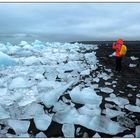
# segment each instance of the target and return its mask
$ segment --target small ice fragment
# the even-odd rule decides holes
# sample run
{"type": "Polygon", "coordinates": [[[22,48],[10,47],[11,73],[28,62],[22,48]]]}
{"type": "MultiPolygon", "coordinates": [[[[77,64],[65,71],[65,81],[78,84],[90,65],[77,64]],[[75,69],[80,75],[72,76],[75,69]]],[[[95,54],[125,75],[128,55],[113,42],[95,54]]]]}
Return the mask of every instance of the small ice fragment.
{"type": "Polygon", "coordinates": [[[112,93],[109,95],[111,98],[115,98],[116,96],[116,95],[112,93]]]}
{"type": "Polygon", "coordinates": [[[130,105],[126,105],[125,108],[130,111],[135,112],[140,112],[140,107],[132,105],[128,104],[130,105]]]}
{"type": "Polygon", "coordinates": [[[121,93],[125,93],[123,91],[119,91],[121,93]]]}
{"type": "Polygon", "coordinates": [[[80,74],[80,75],[85,76],[90,74],[90,69],[89,69],[82,71],[80,74]]]}
{"type": "Polygon", "coordinates": [[[46,138],[46,135],[42,132],[38,132],[40,133],[36,134],[36,138],[46,138]]]}
{"type": "Polygon", "coordinates": [[[113,85],[113,88],[117,87],[115,86],[117,85],[113,85]]]}
{"type": "Polygon", "coordinates": [[[21,134],[17,137],[22,138],[29,138],[30,137],[28,133],[24,133],[26,134],[21,134]]]}
{"type": "Polygon", "coordinates": [[[114,90],[110,88],[106,87],[102,88],[100,88],[101,91],[107,93],[112,93],[114,90]]]}
{"type": "Polygon", "coordinates": [[[128,84],[127,87],[132,88],[137,88],[137,86],[134,86],[130,84],[128,84]]]}
{"type": "Polygon", "coordinates": [[[105,98],[105,100],[110,101],[116,103],[119,107],[124,108],[124,104],[125,105],[129,103],[129,100],[121,97],[109,97],[105,98]]]}
{"type": "Polygon", "coordinates": [[[140,138],[140,125],[138,125],[137,127],[136,125],[136,130],[135,134],[136,138],[140,138]]]}
{"type": "Polygon", "coordinates": [[[98,84],[94,84],[91,86],[95,89],[98,89],[99,85],[98,84]]]}
{"type": "Polygon", "coordinates": [[[129,68],[130,66],[132,68],[137,66],[137,64],[129,64],[129,68]]]}
{"type": "Polygon", "coordinates": [[[131,57],[130,56],[131,60],[136,60],[140,58],[132,56],[131,57]]]}
{"type": "Polygon", "coordinates": [[[105,82],[105,85],[111,85],[111,83],[107,82],[105,82]]]}
{"type": "Polygon", "coordinates": [[[74,138],[75,134],[75,129],[74,124],[63,124],[62,129],[62,131],[64,135],[64,137],[69,138],[74,138]]]}
{"type": "Polygon", "coordinates": [[[126,113],[119,111],[118,111],[111,109],[107,108],[106,111],[106,116],[110,118],[113,118],[120,115],[124,115],[126,113]]]}
{"type": "Polygon", "coordinates": [[[2,119],[6,119],[11,117],[10,116],[8,112],[0,105],[0,120],[2,119]]]}
{"type": "Polygon", "coordinates": [[[132,94],[128,94],[128,97],[132,97],[133,95],[132,94]]]}
{"type": "Polygon", "coordinates": [[[77,136],[81,134],[80,133],[81,128],[79,126],[76,130],[76,134],[77,136]]]}
{"type": "Polygon", "coordinates": [[[101,80],[97,77],[92,80],[98,83],[100,81],[101,80]]]}
{"type": "Polygon", "coordinates": [[[140,107],[140,99],[138,97],[136,100],[136,105],[140,107]]]}
{"type": "Polygon", "coordinates": [[[114,105],[107,103],[105,104],[105,108],[113,108],[114,106],[114,105]]]}
{"type": "Polygon", "coordinates": [[[115,56],[115,52],[113,52],[113,53],[108,56],[111,57],[115,56]]]}
{"type": "Polygon", "coordinates": [[[134,135],[132,134],[128,134],[130,135],[125,135],[122,137],[127,138],[134,138],[134,135]]]}
{"type": "Polygon", "coordinates": [[[140,98],[140,94],[135,95],[140,98]]]}
{"type": "Polygon", "coordinates": [[[92,137],[97,138],[101,138],[101,136],[97,133],[92,137]]]}

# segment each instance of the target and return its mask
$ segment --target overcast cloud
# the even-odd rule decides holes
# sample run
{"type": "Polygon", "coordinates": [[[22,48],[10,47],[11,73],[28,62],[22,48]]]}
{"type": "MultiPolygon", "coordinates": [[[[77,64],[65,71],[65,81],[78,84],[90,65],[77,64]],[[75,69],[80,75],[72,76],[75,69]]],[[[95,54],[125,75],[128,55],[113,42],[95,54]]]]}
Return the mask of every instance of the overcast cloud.
{"type": "Polygon", "coordinates": [[[126,40],[140,40],[140,3],[0,3],[0,40],[7,39],[6,41],[11,38],[11,36],[17,39],[24,39],[22,38],[31,39],[40,39],[48,41],[66,41],[89,40],[112,40],[116,39],[120,37],[124,38],[126,40]]]}

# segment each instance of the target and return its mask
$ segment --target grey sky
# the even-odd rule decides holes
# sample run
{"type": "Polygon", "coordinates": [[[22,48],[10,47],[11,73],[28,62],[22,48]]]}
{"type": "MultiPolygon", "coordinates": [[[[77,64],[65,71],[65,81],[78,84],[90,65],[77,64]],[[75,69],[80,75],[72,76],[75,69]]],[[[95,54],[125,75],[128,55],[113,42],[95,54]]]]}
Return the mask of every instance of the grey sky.
{"type": "Polygon", "coordinates": [[[48,41],[66,41],[89,40],[109,40],[116,39],[120,37],[124,38],[126,40],[140,40],[140,3],[0,3],[0,40],[3,36],[19,38],[21,39],[27,37],[25,38],[42,39],[48,41]]]}

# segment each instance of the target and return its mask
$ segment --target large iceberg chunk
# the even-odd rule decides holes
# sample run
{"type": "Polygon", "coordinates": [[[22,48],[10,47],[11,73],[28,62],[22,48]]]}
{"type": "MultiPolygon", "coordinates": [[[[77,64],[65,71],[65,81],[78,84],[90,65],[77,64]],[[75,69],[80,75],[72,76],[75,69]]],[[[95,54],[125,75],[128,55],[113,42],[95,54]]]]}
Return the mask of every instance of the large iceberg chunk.
{"type": "Polygon", "coordinates": [[[48,129],[49,125],[51,124],[52,118],[53,117],[48,116],[50,115],[44,114],[42,115],[36,115],[34,119],[35,124],[37,129],[42,130],[44,131],[48,129]]]}
{"type": "Polygon", "coordinates": [[[52,90],[49,92],[44,94],[41,98],[42,102],[44,103],[46,107],[50,107],[54,105],[55,105],[55,104],[58,100],[61,95],[74,83],[72,80],[71,82],[66,85],[65,84],[62,88],[62,86],[56,89],[52,90]]]}
{"type": "Polygon", "coordinates": [[[13,58],[8,55],[3,53],[4,52],[0,52],[0,65],[14,65],[18,63],[13,59],[13,58]]]}
{"type": "Polygon", "coordinates": [[[39,115],[40,113],[40,115],[44,114],[44,111],[43,106],[37,103],[34,103],[30,104],[26,106],[22,109],[22,115],[20,116],[22,120],[23,119],[30,119],[34,118],[37,114],[39,115]]]}
{"type": "Polygon", "coordinates": [[[98,115],[93,117],[91,117],[84,115],[80,115],[82,116],[78,116],[76,120],[76,124],[82,125],[83,126],[89,129],[93,129],[92,130],[108,134],[115,135],[118,133],[122,132],[126,129],[118,124],[120,123],[118,123],[113,121],[106,117],[98,115]]]}
{"type": "Polygon", "coordinates": [[[45,47],[44,43],[38,40],[36,40],[32,43],[33,47],[37,48],[41,48],[45,47]]]}
{"type": "Polygon", "coordinates": [[[61,108],[57,108],[57,111],[53,117],[53,121],[55,121],[62,124],[66,123],[71,124],[73,124],[74,123],[76,118],[77,118],[79,114],[77,110],[73,107],[66,104],[64,106],[63,104],[63,109],[61,108]]]}
{"type": "Polygon", "coordinates": [[[88,63],[92,65],[96,65],[97,61],[96,56],[96,52],[91,52],[93,53],[87,53],[85,54],[85,58],[87,62],[88,63]]]}
{"type": "Polygon", "coordinates": [[[26,88],[30,86],[28,82],[23,79],[25,78],[21,77],[16,77],[16,78],[12,80],[10,85],[9,86],[10,89],[21,88],[26,88]]]}
{"type": "Polygon", "coordinates": [[[102,97],[97,95],[95,91],[93,90],[95,89],[89,88],[85,88],[81,90],[80,91],[80,87],[78,86],[76,87],[70,92],[70,96],[73,102],[83,104],[93,104],[100,105],[102,100],[102,97]]]}
{"type": "Polygon", "coordinates": [[[33,56],[26,58],[24,61],[24,65],[39,65],[40,64],[40,60],[36,57],[34,56],[33,56]]]}
{"type": "Polygon", "coordinates": [[[118,123],[113,121],[106,117],[99,115],[92,116],[84,115],[80,115],[78,111],[73,107],[68,106],[63,109],[63,110],[56,113],[55,114],[53,117],[53,120],[57,122],[62,124],[66,123],[75,124],[81,125],[89,129],[100,132],[108,134],[114,135],[118,133],[122,132],[126,129],[118,124],[120,123],[118,123]]]}
{"type": "Polygon", "coordinates": [[[12,128],[13,128],[17,135],[18,134],[22,134],[27,132],[30,124],[30,122],[28,121],[14,120],[8,120],[8,125],[12,128]]]}

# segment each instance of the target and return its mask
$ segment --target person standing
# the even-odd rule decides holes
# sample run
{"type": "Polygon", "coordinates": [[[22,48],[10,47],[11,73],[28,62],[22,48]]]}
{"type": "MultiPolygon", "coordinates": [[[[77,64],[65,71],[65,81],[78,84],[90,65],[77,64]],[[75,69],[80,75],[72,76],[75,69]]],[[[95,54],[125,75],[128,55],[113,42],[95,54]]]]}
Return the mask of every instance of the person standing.
{"type": "Polygon", "coordinates": [[[122,69],[122,60],[123,56],[125,56],[127,49],[125,45],[124,46],[124,42],[123,39],[118,39],[116,43],[113,43],[112,48],[116,50],[115,57],[116,55],[116,66],[115,70],[116,72],[120,72],[122,69]]]}

